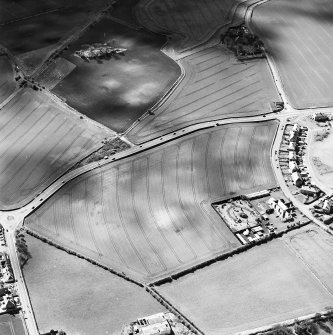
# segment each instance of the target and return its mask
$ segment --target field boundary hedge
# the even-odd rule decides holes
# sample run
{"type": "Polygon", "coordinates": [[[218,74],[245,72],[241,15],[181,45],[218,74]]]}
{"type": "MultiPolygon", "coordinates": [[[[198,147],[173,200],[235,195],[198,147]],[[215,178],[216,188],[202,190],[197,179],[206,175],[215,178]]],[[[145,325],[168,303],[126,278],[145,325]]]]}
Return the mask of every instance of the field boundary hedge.
{"type": "Polygon", "coordinates": [[[239,254],[253,248],[253,247],[261,245],[273,240],[273,239],[280,238],[291,231],[298,229],[307,225],[311,223],[311,220],[306,220],[308,221],[296,225],[290,226],[286,229],[275,234],[275,232],[268,236],[257,241],[248,243],[249,244],[242,245],[228,252],[220,254],[213,258],[206,260],[188,268],[175,273],[166,277],[159,279],[148,284],[151,287],[156,286],[160,286],[164,284],[169,283],[180,278],[192,273],[200,269],[204,268],[213,264],[219,261],[225,260],[237,254],[239,254]]]}
{"type": "Polygon", "coordinates": [[[106,266],[101,263],[83,255],[69,248],[68,248],[56,243],[50,239],[44,237],[34,232],[28,228],[24,227],[26,233],[40,240],[41,241],[66,252],[69,254],[85,260],[92,264],[112,273],[113,274],[125,280],[135,284],[140,287],[144,287],[144,284],[128,276],[123,272],[120,272],[108,266],[106,266]]]}

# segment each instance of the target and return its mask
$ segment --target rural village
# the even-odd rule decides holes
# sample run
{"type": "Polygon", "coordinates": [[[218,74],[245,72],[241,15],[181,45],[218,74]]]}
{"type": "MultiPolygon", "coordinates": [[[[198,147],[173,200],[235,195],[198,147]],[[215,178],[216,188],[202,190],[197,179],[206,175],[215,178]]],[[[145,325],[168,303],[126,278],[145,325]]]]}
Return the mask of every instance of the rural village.
{"type": "Polygon", "coordinates": [[[0,0],[0,335],[325,335],[333,333],[333,69],[330,56],[333,52],[333,2],[329,0],[46,0],[0,0]]]}

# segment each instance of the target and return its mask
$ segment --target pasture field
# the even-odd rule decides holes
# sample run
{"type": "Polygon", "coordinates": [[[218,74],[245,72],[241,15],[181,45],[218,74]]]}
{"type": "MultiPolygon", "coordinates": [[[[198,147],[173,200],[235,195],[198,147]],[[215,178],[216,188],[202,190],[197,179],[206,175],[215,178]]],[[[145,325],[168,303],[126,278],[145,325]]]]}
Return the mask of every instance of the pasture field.
{"type": "Polygon", "coordinates": [[[333,304],[333,298],[307,269],[302,262],[286,246],[282,239],[272,241],[267,244],[255,247],[246,252],[232,257],[195,272],[170,283],[158,287],[158,291],[164,296],[177,308],[190,319],[207,335],[227,335],[282,321],[317,312],[333,304]]]}
{"type": "Polygon", "coordinates": [[[280,74],[284,87],[293,107],[300,109],[314,107],[324,107],[333,105],[333,79],[332,75],[333,67],[330,56],[333,52],[333,23],[332,19],[333,7],[333,2],[329,0],[297,0],[293,1],[283,0],[276,0],[260,5],[254,9],[252,23],[255,33],[259,35],[264,42],[267,52],[272,55],[280,74]]]}
{"type": "Polygon", "coordinates": [[[107,136],[107,132],[95,126],[91,126],[85,121],[58,105],[42,92],[36,92],[31,89],[26,89],[17,94],[11,101],[2,108],[0,115],[0,196],[0,210],[8,210],[20,207],[28,203],[41,191],[59,177],[67,170],[80,160],[102,146],[101,140],[107,136]]]}
{"type": "Polygon", "coordinates": [[[231,22],[233,15],[233,10],[239,1],[223,0],[219,1],[213,0],[208,0],[203,2],[199,0],[172,0],[168,1],[158,0],[141,0],[136,7],[136,14],[138,19],[141,24],[150,30],[169,35],[171,38],[168,42],[168,46],[175,50],[180,51],[193,47],[208,40],[219,28],[231,22]]]}
{"type": "Polygon", "coordinates": [[[237,61],[233,54],[225,48],[221,47],[212,47],[196,53],[178,61],[185,71],[185,77],[165,102],[154,111],[155,115],[148,115],[140,121],[135,123],[126,134],[132,142],[141,143],[179,129],[196,123],[226,118],[251,116],[264,114],[271,111],[268,103],[281,100],[275,87],[266,59],[243,62],[237,61]]]}
{"type": "Polygon", "coordinates": [[[32,257],[25,266],[23,271],[37,323],[41,334],[52,329],[63,329],[68,334],[75,334],[86,335],[99,334],[119,335],[123,325],[140,317],[161,312],[165,310],[153,297],[142,288],[120,278],[84,260],[78,258],[56,248],[48,245],[35,238],[28,235],[26,239],[32,257]]]}
{"type": "Polygon", "coordinates": [[[164,43],[165,38],[143,30],[135,30],[108,19],[103,19],[96,26],[89,30],[70,47],[62,56],[77,67],[53,89],[54,93],[66,99],[67,103],[89,117],[118,132],[123,132],[140,116],[160,98],[176,80],[180,74],[180,69],[176,63],[159,50],[164,43]],[[122,55],[116,55],[109,59],[85,61],[73,55],[76,50],[82,49],[84,45],[95,43],[104,43],[113,40],[117,47],[129,49],[122,55]]]}
{"type": "Polygon", "coordinates": [[[0,315],[0,334],[3,335],[25,335],[27,334],[25,330],[25,328],[23,324],[23,319],[22,321],[21,316],[17,315],[15,316],[7,314],[3,314],[5,315],[0,315]]]}
{"type": "Polygon", "coordinates": [[[315,225],[305,227],[290,234],[286,235],[284,240],[291,249],[293,249],[296,253],[307,265],[310,269],[328,290],[333,294],[333,280],[332,282],[333,274],[333,236],[327,233],[315,225]]]}
{"type": "Polygon", "coordinates": [[[44,204],[27,218],[25,222],[30,229],[58,243],[141,280],[150,281],[160,278],[237,247],[240,243],[212,207],[211,202],[247,192],[275,187],[276,183],[270,163],[270,148],[278,123],[273,121],[253,124],[236,124],[197,132],[129,158],[87,173],[68,183],[44,204]]]}
{"type": "Polygon", "coordinates": [[[16,87],[16,85],[14,79],[14,71],[10,62],[7,56],[3,55],[1,56],[0,57],[0,74],[1,72],[0,79],[0,103],[1,103],[7,99],[14,91],[16,87]]]}

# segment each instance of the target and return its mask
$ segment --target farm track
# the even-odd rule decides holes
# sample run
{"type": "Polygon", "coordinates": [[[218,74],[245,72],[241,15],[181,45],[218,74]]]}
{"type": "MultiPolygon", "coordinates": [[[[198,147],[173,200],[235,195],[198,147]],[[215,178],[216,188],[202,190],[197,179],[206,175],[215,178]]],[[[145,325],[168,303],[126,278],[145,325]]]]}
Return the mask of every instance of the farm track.
{"type": "Polygon", "coordinates": [[[264,123],[223,126],[217,129],[198,132],[114,164],[84,174],[64,186],[50,199],[26,219],[27,226],[34,232],[79,252],[119,271],[124,272],[139,281],[151,281],[181,270],[210,258],[219,253],[229,251],[238,246],[239,243],[211,207],[205,207],[202,203],[209,203],[214,199],[239,194],[241,188],[245,192],[276,186],[269,160],[270,147],[277,125],[273,120],[264,123]],[[262,169],[262,160],[267,160],[265,176],[257,174],[262,169]],[[235,146],[233,133],[238,136],[239,146],[235,146]],[[61,212],[61,216],[56,219],[54,210],[61,212]],[[58,225],[58,236],[53,234],[56,225],[58,225]],[[264,144],[265,150],[255,150],[251,146],[262,148],[264,144]],[[257,156],[249,158],[249,149],[257,156]],[[228,183],[223,176],[225,170],[228,176],[228,183]],[[256,130],[259,138],[252,136],[256,130]],[[245,167],[249,165],[253,167],[249,170],[245,167]],[[44,230],[43,225],[51,229],[44,230]],[[207,147],[206,152],[201,149],[207,147]]]}

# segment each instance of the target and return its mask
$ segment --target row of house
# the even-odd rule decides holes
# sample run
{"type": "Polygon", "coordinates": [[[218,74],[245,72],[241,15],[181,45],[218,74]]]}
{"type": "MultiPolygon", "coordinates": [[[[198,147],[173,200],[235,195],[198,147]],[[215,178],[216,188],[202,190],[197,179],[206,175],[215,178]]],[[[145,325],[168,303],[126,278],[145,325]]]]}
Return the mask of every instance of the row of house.
{"type": "Polygon", "coordinates": [[[4,229],[0,223],[0,244],[1,246],[5,246],[6,245],[6,241],[4,231],[4,229]]]}

